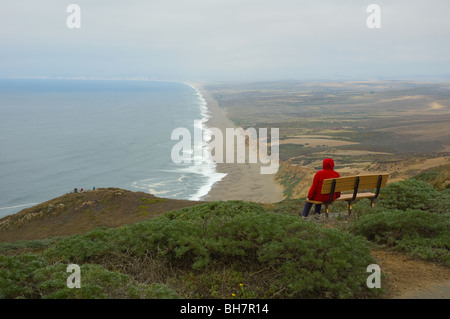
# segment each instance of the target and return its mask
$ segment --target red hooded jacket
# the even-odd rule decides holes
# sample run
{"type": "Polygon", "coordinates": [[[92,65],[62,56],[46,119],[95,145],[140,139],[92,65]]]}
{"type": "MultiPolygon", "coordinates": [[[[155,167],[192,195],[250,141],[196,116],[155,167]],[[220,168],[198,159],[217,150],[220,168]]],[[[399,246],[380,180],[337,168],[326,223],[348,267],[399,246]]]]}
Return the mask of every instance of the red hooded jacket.
{"type": "MultiPolygon", "coordinates": [[[[326,202],[330,199],[330,194],[324,194],[326,195],[321,194],[321,191],[324,179],[340,177],[339,173],[333,170],[334,166],[334,162],[331,158],[327,158],[323,160],[323,170],[317,172],[314,177],[313,183],[310,189],[307,197],[311,200],[326,202]]],[[[335,192],[333,200],[340,197],[340,192],[335,192]]]]}

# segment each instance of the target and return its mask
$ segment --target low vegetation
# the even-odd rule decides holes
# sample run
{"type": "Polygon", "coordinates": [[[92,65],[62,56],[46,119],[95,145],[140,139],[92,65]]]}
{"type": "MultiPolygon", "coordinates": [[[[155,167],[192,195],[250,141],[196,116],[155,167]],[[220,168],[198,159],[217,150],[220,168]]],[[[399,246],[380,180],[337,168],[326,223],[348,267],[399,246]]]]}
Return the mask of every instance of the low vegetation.
{"type": "Polygon", "coordinates": [[[446,190],[438,191],[428,183],[415,178],[411,179],[390,184],[380,193],[381,197],[376,208],[370,208],[369,201],[362,201],[356,205],[355,212],[360,216],[358,220],[354,221],[350,227],[352,232],[365,237],[372,242],[387,248],[405,252],[421,259],[438,263],[450,267],[450,214],[449,210],[450,204],[450,193],[446,190]]]}
{"type": "MultiPolygon", "coordinates": [[[[368,201],[362,200],[355,205],[354,211],[359,218],[346,219],[336,225],[301,220],[298,215],[304,203],[303,199],[289,199],[274,205],[261,206],[255,203],[239,201],[213,202],[171,211],[143,221],[117,228],[97,228],[87,233],[44,240],[0,244],[0,298],[373,298],[383,294],[384,289],[369,289],[366,284],[368,265],[376,263],[370,252],[375,247],[397,250],[428,261],[450,266],[449,248],[450,244],[449,229],[450,221],[448,189],[439,190],[431,186],[435,180],[424,181],[422,177],[389,184],[382,192],[375,208],[371,208],[368,201]],[[82,277],[82,289],[69,289],[66,285],[69,264],[80,264],[82,277]]],[[[143,206],[153,204],[147,201],[143,206]]]]}
{"type": "Polygon", "coordinates": [[[361,237],[334,229],[325,229],[315,224],[306,222],[292,215],[269,212],[257,204],[238,201],[210,203],[171,212],[149,220],[124,227],[109,229],[96,229],[86,234],[68,237],[57,242],[43,251],[40,255],[5,256],[2,260],[2,270],[8,280],[1,283],[2,291],[9,291],[8,297],[88,297],[97,298],[121,296],[125,298],[152,295],[151,287],[135,285],[131,282],[146,282],[142,275],[161,280],[155,283],[167,287],[167,291],[176,291],[177,295],[190,298],[229,298],[233,296],[259,298],[360,298],[372,296],[375,291],[366,287],[366,267],[374,261],[370,254],[368,242],[361,237]],[[87,270],[103,273],[105,278],[117,278],[121,283],[116,290],[110,279],[105,280],[105,284],[95,281],[91,284],[96,286],[82,295],[70,294],[62,281],[67,275],[63,266],[74,263],[84,265],[87,270]],[[43,292],[40,287],[49,280],[55,284],[43,292]],[[20,262],[15,258],[27,258],[31,260],[30,264],[20,262]],[[13,263],[22,264],[18,271],[14,271],[13,263]],[[44,277],[41,273],[41,269],[47,269],[44,277]],[[119,277],[118,270],[127,277],[119,277]]]}
{"type": "Polygon", "coordinates": [[[16,256],[7,257],[0,255],[0,298],[32,298],[55,299],[83,299],[94,298],[103,299],[126,298],[177,298],[178,296],[171,290],[164,285],[156,284],[150,285],[134,282],[125,274],[114,271],[110,271],[99,265],[91,264],[84,264],[79,267],[82,274],[83,289],[72,289],[67,287],[67,278],[69,274],[67,271],[67,264],[56,263],[50,264],[43,258],[29,253],[16,256]]]}
{"type": "Polygon", "coordinates": [[[431,213],[447,213],[450,201],[450,192],[447,190],[439,191],[426,182],[416,179],[412,179],[390,184],[381,192],[382,198],[380,202],[380,206],[386,209],[396,209],[404,211],[408,209],[417,209],[431,213]]]}
{"type": "Polygon", "coordinates": [[[449,252],[450,246],[450,214],[433,214],[425,211],[408,209],[404,211],[400,210],[390,210],[364,215],[354,222],[352,226],[353,233],[364,236],[370,241],[387,248],[405,252],[413,256],[429,261],[433,261],[444,265],[450,268],[450,256],[449,252]]]}

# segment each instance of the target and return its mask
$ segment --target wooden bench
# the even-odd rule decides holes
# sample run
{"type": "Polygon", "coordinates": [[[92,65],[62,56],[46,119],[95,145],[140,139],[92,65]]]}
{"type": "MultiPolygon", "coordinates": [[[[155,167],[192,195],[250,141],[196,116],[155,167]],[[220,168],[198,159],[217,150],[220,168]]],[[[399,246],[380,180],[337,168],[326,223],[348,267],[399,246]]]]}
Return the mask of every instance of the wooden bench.
{"type": "Polygon", "coordinates": [[[356,199],[367,198],[371,200],[371,206],[374,207],[374,202],[378,196],[381,188],[385,187],[389,176],[389,174],[377,174],[373,175],[363,175],[324,179],[321,194],[330,194],[330,200],[327,202],[316,201],[307,199],[308,202],[316,204],[324,204],[326,216],[328,219],[328,207],[333,201],[334,194],[337,192],[354,191],[350,194],[343,194],[334,201],[347,201],[348,205],[348,215],[351,215],[351,210],[352,204],[356,199]],[[371,190],[372,192],[375,188],[375,193],[371,192],[360,192],[361,190],[366,191],[371,190]]]}

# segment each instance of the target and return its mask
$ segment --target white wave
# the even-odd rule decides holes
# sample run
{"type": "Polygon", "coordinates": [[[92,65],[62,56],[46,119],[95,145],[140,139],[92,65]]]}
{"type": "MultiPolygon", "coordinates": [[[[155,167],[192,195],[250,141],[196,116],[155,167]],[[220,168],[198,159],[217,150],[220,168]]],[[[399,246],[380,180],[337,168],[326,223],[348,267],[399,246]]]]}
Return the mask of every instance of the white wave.
{"type": "Polygon", "coordinates": [[[6,207],[1,207],[0,210],[13,209],[13,208],[28,207],[33,206],[39,204],[37,203],[31,203],[27,204],[23,204],[14,206],[6,207]]]}
{"type": "Polygon", "coordinates": [[[207,195],[211,190],[215,183],[216,183],[223,179],[227,174],[221,173],[217,173],[209,175],[208,182],[199,189],[196,194],[193,195],[188,199],[196,201],[200,200],[207,195]]]}
{"type": "Polygon", "coordinates": [[[191,84],[183,82],[183,84],[190,86],[196,93],[200,101],[200,110],[202,119],[201,120],[202,123],[206,123],[211,117],[208,107],[207,103],[201,92],[198,88],[191,84]]]}
{"type": "Polygon", "coordinates": [[[171,192],[170,187],[170,183],[175,181],[168,180],[168,181],[151,182],[155,179],[153,178],[149,178],[151,179],[146,179],[133,182],[131,185],[131,187],[146,191],[150,193],[151,194],[159,196],[168,194],[171,192]],[[164,189],[169,189],[170,190],[166,190],[164,189]]]}
{"type": "Polygon", "coordinates": [[[207,182],[193,195],[188,199],[193,200],[200,200],[209,193],[213,186],[215,184],[224,178],[227,174],[217,172],[215,163],[211,155],[211,151],[209,142],[212,136],[212,132],[206,124],[211,117],[207,103],[200,90],[190,84],[185,83],[194,89],[199,97],[200,103],[201,120],[203,133],[202,149],[207,148],[209,149],[204,152],[200,162],[194,158],[194,163],[198,164],[187,168],[183,168],[184,171],[200,174],[207,177],[207,182]]]}
{"type": "Polygon", "coordinates": [[[192,161],[192,165],[179,167],[173,170],[162,170],[162,171],[179,175],[176,179],[172,180],[158,181],[153,178],[137,181],[132,183],[132,187],[148,191],[155,195],[161,195],[168,194],[172,197],[180,197],[188,191],[188,186],[184,185],[185,180],[189,178],[191,174],[199,175],[199,179],[206,180],[194,195],[189,196],[188,200],[200,200],[209,193],[215,183],[223,179],[227,175],[222,173],[217,172],[215,163],[211,155],[211,151],[209,142],[212,136],[212,131],[207,127],[206,123],[211,117],[208,107],[207,102],[199,89],[188,83],[183,83],[193,89],[199,100],[200,114],[201,120],[194,122],[194,129],[201,129],[203,137],[201,141],[194,141],[193,147],[189,152],[185,151],[187,155],[191,155],[192,161]]]}

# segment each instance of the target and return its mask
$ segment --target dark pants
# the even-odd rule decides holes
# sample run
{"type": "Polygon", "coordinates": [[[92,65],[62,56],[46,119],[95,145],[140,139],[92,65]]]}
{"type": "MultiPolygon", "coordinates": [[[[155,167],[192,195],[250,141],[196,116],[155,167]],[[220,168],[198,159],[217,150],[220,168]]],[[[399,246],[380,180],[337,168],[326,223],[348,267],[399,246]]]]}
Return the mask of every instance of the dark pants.
{"type": "MultiPolygon", "coordinates": [[[[313,203],[305,202],[305,205],[302,214],[303,217],[307,217],[308,216],[310,211],[313,204],[313,203]]],[[[321,206],[321,204],[314,204],[315,205],[314,209],[314,213],[316,214],[320,214],[321,206]]]]}

